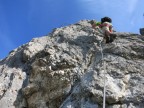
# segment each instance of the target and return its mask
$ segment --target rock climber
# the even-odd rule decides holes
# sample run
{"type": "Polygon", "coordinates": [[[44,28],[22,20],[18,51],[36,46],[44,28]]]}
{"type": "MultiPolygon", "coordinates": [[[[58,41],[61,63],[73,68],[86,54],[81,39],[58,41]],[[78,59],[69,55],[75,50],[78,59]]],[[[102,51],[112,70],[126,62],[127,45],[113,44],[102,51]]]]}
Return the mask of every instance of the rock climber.
{"type": "Polygon", "coordinates": [[[90,22],[92,26],[92,28],[97,29],[98,28],[102,29],[100,30],[104,35],[105,40],[106,38],[106,43],[110,43],[113,42],[114,38],[115,38],[113,34],[113,29],[112,22],[111,18],[107,17],[103,17],[102,19],[101,17],[101,22],[94,22],[93,20],[90,22]]]}

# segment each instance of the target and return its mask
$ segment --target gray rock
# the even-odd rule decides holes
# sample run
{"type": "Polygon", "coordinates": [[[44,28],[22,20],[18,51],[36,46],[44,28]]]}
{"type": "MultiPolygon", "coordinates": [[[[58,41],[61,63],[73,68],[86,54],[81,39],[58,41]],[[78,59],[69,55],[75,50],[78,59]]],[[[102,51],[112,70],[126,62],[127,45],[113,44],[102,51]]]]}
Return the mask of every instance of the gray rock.
{"type": "Polygon", "coordinates": [[[68,26],[55,29],[54,31],[47,36],[36,38],[22,46],[10,52],[8,57],[0,61],[0,81],[2,82],[0,85],[0,108],[102,108],[103,99],[104,77],[105,75],[106,85],[106,108],[143,108],[144,104],[144,37],[137,34],[131,33],[123,33],[115,32],[116,38],[113,43],[105,44],[103,39],[103,35],[97,30],[96,31],[92,29],[89,20],[83,20],[79,22],[68,26]],[[102,49],[103,55],[104,59],[102,59],[101,49],[102,49]],[[106,70],[104,70],[104,65],[105,63],[106,70]]]}

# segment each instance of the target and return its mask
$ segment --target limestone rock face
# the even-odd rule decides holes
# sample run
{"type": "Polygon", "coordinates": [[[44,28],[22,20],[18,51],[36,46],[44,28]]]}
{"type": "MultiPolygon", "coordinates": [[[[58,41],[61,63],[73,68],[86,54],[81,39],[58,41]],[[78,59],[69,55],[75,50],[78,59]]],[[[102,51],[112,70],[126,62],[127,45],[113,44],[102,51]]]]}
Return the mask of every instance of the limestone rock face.
{"type": "Polygon", "coordinates": [[[121,33],[115,32],[116,38],[113,43],[106,44],[103,40],[103,36],[98,30],[94,31],[91,26],[88,20],[83,20],[79,22],[68,26],[55,29],[54,31],[47,36],[39,37],[41,38],[35,38],[28,43],[10,52],[8,57],[0,61],[0,108],[102,108],[103,99],[104,77],[106,82],[106,108],[144,108],[144,41],[144,37],[140,35],[131,33],[121,33]],[[103,60],[102,57],[102,52],[103,54],[103,60]]]}

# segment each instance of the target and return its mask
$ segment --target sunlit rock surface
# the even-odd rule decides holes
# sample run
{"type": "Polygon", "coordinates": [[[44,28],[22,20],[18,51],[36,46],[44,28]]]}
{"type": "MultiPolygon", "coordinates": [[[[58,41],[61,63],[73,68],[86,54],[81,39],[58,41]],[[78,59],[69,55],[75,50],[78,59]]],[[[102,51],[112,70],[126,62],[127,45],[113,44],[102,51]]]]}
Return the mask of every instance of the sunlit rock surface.
{"type": "Polygon", "coordinates": [[[102,108],[103,98],[104,76],[104,72],[106,77],[106,108],[144,108],[144,37],[140,35],[131,33],[120,33],[116,32],[115,35],[117,36],[113,43],[107,44],[103,41],[103,36],[98,30],[94,31],[91,26],[88,20],[83,20],[79,22],[65,27],[55,29],[54,31],[47,36],[32,39],[31,41],[10,52],[8,57],[0,61],[0,108],[102,108]],[[103,49],[104,58],[102,62],[102,56],[101,49],[103,49]],[[106,70],[104,70],[104,63],[105,61],[106,70]]]}

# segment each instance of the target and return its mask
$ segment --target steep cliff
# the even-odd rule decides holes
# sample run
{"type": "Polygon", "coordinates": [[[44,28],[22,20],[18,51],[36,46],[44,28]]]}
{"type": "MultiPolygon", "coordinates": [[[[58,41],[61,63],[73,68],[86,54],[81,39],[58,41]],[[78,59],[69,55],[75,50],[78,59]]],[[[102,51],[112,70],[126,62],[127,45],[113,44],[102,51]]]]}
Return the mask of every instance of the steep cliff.
{"type": "Polygon", "coordinates": [[[144,37],[140,35],[131,33],[120,33],[116,32],[115,35],[117,36],[113,43],[105,44],[103,40],[103,35],[98,31],[94,31],[91,26],[88,20],[84,20],[77,23],[68,26],[55,29],[54,31],[47,36],[32,39],[30,42],[10,52],[8,57],[0,61],[0,108],[102,108],[103,97],[104,79],[105,77],[106,85],[106,108],[144,108],[144,41],[144,37]],[[102,59],[102,52],[103,54],[103,59],[102,59]]]}

